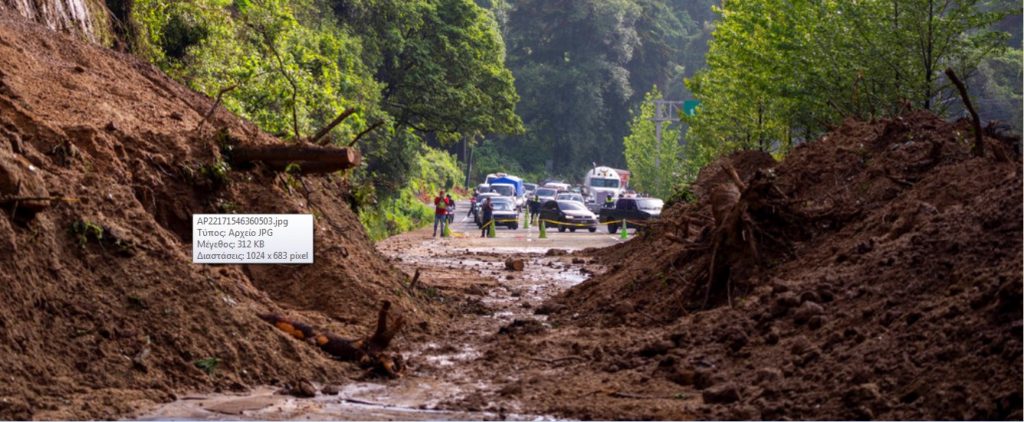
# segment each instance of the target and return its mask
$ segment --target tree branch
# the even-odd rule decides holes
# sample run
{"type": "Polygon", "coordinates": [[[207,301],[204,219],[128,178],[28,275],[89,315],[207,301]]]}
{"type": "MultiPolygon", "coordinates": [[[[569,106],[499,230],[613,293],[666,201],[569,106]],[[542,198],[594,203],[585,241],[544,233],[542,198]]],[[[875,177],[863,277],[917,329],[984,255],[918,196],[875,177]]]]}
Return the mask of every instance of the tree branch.
{"type": "Polygon", "coordinates": [[[348,117],[353,114],[357,110],[354,108],[347,108],[332,121],[326,126],[316,133],[310,140],[311,144],[312,143],[323,145],[326,143],[318,142],[323,138],[335,127],[348,117]]]}
{"type": "Polygon", "coordinates": [[[956,75],[952,68],[947,68],[945,72],[947,76],[957,88],[966,107],[971,114],[975,137],[975,143],[972,149],[972,154],[977,157],[980,157],[984,151],[982,130],[979,116],[971,102],[965,85],[956,75]]]}
{"type": "Polygon", "coordinates": [[[348,145],[350,147],[354,146],[363,136],[371,132],[384,124],[384,121],[378,121],[358,134],[348,145]]]}
{"type": "Polygon", "coordinates": [[[202,119],[198,124],[195,130],[199,131],[198,130],[202,128],[204,124],[212,115],[221,102],[224,94],[233,90],[239,86],[236,84],[229,86],[223,88],[219,90],[214,103],[208,111],[204,115],[202,119]]]}

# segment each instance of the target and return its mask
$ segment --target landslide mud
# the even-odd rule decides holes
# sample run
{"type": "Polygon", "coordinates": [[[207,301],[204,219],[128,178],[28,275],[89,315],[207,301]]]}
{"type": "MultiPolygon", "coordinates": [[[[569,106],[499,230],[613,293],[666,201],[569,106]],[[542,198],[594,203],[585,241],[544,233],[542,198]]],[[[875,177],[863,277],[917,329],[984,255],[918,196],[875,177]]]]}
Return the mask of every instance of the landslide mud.
{"type": "Polygon", "coordinates": [[[965,121],[950,123],[922,111],[895,118],[873,122],[849,121],[820,139],[797,147],[779,164],[763,153],[740,153],[707,167],[693,189],[697,202],[677,205],[663,213],[663,225],[649,236],[593,255],[623,264],[570,290],[549,304],[561,309],[552,320],[586,330],[624,326],[654,336],[652,344],[638,347],[634,363],[653,378],[668,379],[702,396],[703,404],[694,410],[703,418],[838,419],[1021,419],[1022,187],[1019,139],[986,138],[984,157],[971,156],[971,126],[965,121]],[[738,220],[716,215],[716,187],[733,184],[725,169],[735,168],[746,187],[725,211],[737,210],[738,220]]]}
{"type": "Polygon", "coordinates": [[[246,391],[249,387],[299,380],[340,384],[361,373],[356,365],[333,361],[315,348],[288,337],[257,317],[265,312],[292,316],[345,336],[364,336],[373,324],[380,300],[387,299],[407,313],[411,331],[433,318],[430,310],[399,290],[405,278],[376,251],[349,206],[344,181],[333,177],[307,177],[302,181],[310,193],[297,190],[279,175],[265,168],[224,169],[224,143],[265,144],[281,142],[221,108],[199,130],[195,129],[214,101],[178,84],[147,63],[48,30],[16,16],[0,13],[0,197],[31,198],[15,203],[5,202],[0,220],[0,357],[0,419],[101,419],[127,416],[154,404],[172,401],[189,391],[246,391]],[[310,213],[316,215],[316,265],[252,266],[196,265],[191,264],[191,217],[192,213],[310,213]]]}

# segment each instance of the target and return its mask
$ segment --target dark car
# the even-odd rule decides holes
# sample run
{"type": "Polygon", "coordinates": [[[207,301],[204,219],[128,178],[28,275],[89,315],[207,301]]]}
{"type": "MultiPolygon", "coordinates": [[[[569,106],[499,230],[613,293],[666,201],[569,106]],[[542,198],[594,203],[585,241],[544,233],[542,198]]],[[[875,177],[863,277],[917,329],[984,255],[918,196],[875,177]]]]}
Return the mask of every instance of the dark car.
{"type": "Polygon", "coordinates": [[[660,216],[660,213],[664,203],[661,199],[653,198],[620,198],[615,204],[614,208],[603,208],[600,210],[599,219],[601,223],[608,223],[608,227],[609,233],[615,233],[621,225],[621,221],[626,220],[626,224],[627,228],[637,228],[641,229],[646,226],[645,221],[656,219],[660,216]]]}
{"type": "MultiPolygon", "coordinates": [[[[504,226],[514,230],[518,229],[519,215],[514,202],[511,199],[503,197],[491,197],[491,204],[493,209],[492,216],[496,220],[495,227],[504,226]]],[[[482,228],[483,224],[482,217],[483,213],[482,209],[483,203],[478,204],[478,214],[480,217],[475,219],[478,227],[482,228]]]]}
{"type": "Polygon", "coordinates": [[[567,229],[572,232],[584,228],[591,232],[595,232],[597,227],[598,220],[594,214],[586,208],[584,204],[576,201],[558,201],[553,200],[543,203],[541,207],[540,218],[546,220],[546,224],[563,232],[567,229]]]}

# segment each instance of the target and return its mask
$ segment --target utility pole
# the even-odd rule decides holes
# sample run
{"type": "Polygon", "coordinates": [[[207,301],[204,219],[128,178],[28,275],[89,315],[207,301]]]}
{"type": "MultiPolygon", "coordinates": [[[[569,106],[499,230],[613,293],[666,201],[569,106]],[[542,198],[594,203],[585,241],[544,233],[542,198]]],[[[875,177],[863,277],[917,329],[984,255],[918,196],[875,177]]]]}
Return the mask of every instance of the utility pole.
{"type": "Polygon", "coordinates": [[[470,179],[472,164],[472,151],[474,150],[468,147],[468,135],[463,135],[463,157],[466,161],[465,184],[464,183],[465,188],[470,189],[470,179]]]}
{"type": "Polygon", "coordinates": [[[654,186],[658,186],[660,177],[660,160],[662,140],[663,125],[668,122],[680,121],[679,116],[680,110],[683,106],[684,101],[674,101],[657,99],[655,102],[655,113],[651,120],[655,123],[656,135],[655,168],[655,177],[654,186]]]}

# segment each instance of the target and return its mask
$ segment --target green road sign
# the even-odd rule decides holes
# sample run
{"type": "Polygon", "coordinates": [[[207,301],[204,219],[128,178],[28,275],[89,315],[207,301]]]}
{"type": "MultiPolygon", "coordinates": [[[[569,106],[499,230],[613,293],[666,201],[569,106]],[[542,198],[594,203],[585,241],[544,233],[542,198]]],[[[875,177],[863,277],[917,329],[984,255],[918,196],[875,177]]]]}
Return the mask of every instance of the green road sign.
{"type": "Polygon", "coordinates": [[[697,108],[701,105],[699,100],[685,100],[683,103],[683,113],[688,116],[695,116],[697,112],[697,108]]]}

